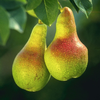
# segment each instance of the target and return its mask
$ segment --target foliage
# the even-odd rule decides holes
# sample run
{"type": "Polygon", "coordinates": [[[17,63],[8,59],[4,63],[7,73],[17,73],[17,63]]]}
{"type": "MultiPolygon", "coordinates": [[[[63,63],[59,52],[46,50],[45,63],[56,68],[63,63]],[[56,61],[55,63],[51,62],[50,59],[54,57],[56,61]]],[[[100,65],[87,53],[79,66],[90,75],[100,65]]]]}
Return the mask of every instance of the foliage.
{"type": "MultiPolygon", "coordinates": [[[[0,45],[3,45],[3,47],[6,43],[10,34],[10,29],[12,29],[16,30],[21,33],[23,33],[23,32],[25,28],[27,17],[26,12],[30,11],[28,10],[33,10],[34,12],[33,16],[35,17],[35,16],[47,25],[50,26],[51,26],[56,19],[58,15],[59,11],[59,10],[61,7],[61,5],[59,1],[57,0],[37,0],[39,1],[35,0],[0,0],[0,45]]],[[[78,12],[80,10],[87,16],[85,17],[89,17],[89,16],[91,12],[93,7],[92,2],[92,0],[69,0],[76,10],[78,12]]]]}
{"type": "MultiPolygon", "coordinates": [[[[93,10],[91,14],[87,20],[86,16],[80,9],[77,14],[77,12],[72,5],[69,0],[59,0],[59,1],[62,6],[62,7],[67,6],[71,8],[73,10],[75,18],[77,28],[77,32],[80,39],[87,47],[89,51],[89,63],[87,69],[84,74],[80,77],[76,79],[72,79],[68,81],[64,82],[62,82],[55,80],[52,76],[49,82],[41,91],[37,92],[28,92],[21,89],[15,84],[11,74],[12,68],[12,63],[16,55],[20,51],[27,41],[30,35],[31,31],[33,27],[37,22],[37,18],[35,18],[27,14],[27,21],[23,34],[19,34],[19,32],[15,30],[10,29],[10,34],[5,46],[0,46],[0,91],[1,95],[0,96],[0,100],[45,100],[89,100],[98,100],[100,99],[99,92],[98,92],[100,89],[100,57],[100,25],[100,0],[93,0],[93,10]]],[[[51,42],[55,34],[56,26],[56,21],[50,26],[52,27],[48,27],[47,38],[47,44],[48,46],[51,42]]]]}

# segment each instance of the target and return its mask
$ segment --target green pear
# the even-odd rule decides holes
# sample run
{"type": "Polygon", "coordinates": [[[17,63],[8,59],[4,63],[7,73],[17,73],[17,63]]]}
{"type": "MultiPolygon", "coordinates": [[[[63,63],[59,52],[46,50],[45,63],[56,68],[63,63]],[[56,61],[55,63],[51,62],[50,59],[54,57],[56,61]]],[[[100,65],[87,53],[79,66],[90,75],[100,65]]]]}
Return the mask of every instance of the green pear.
{"type": "Polygon", "coordinates": [[[44,53],[46,45],[46,40],[47,26],[44,24],[37,24],[33,29],[29,39],[26,44],[22,49],[17,55],[14,60],[12,70],[13,77],[16,84],[21,88],[25,90],[34,92],[37,91],[41,90],[47,83],[48,82],[50,78],[50,74],[49,71],[48,71],[44,61],[44,53]]]}
{"type": "Polygon", "coordinates": [[[86,69],[88,62],[88,52],[87,48],[79,39],[76,31],[76,27],[74,18],[73,13],[71,9],[67,7],[64,7],[59,15],[57,19],[56,27],[56,31],[55,36],[53,40],[45,52],[44,58],[45,60],[46,65],[51,75],[56,79],[62,81],[66,81],[72,78],[76,78],[82,75],[86,69]]]}

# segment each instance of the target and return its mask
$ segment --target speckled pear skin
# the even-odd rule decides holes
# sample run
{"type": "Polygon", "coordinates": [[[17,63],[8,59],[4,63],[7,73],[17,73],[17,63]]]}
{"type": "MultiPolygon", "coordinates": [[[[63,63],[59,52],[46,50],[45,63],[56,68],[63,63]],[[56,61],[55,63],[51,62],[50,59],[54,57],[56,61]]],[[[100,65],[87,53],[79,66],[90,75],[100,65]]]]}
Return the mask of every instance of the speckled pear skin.
{"type": "Polygon", "coordinates": [[[45,62],[50,73],[55,79],[62,81],[66,81],[72,78],[76,78],[82,75],[86,69],[88,62],[88,52],[87,48],[79,39],[76,31],[76,27],[74,18],[73,13],[70,8],[66,7],[64,7],[59,15],[57,19],[56,27],[56,31],[55,36],[53,40],[45,52],[44,58],[45,60],[45,62]]]}
{"type": "Polygon", "coordinates": [[[18,54],[15,58],[13,63],[12,72],[15,83],[21,88],[25,90],[34,92],[37,91],[41,90],[47,83],[48,82],[50,78],[50,74],[47,69],[44,61],[44,53],[46,45],[46,40],[47,26],[44,24],[37,24],[33,29],[29,39],[25,46],[23,48],[18,54]]]}

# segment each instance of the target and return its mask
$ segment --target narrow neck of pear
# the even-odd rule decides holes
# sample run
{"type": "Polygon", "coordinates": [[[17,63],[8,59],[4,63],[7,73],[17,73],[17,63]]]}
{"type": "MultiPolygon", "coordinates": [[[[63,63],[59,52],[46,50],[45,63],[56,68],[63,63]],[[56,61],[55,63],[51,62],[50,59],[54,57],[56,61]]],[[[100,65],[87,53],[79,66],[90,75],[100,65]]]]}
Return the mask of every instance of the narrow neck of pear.
{"type": "Polygon", "coordinates": [[[70,26],[66,23],[67,24],[57,23],[56,26],[56,31],[55,38],[62,38],[60,37],[64,38],[63,37],[76,36],[77,34],[76,30],[76,26],[72,25],[74,26],[70,26]]]}
{"type": "Polygon", "coordinates": [[[30,48],[34,47],[32,48],[36,47],[35,48],[45,49],[46,41],[46,40],[47,26],[43,24],[37,24],[33,29],[29,39],[27,43],[28,47],[30,48]]]}
{"type": "Polygon", "coordinates": [[[70,9],[66,8],[63,9],[63,10],[59,15],[57,19],[56,27],[56,31],[55,38],[67,37],[71,35],[77,35],[75,22],[74,18],[73,13],[70,9]]]}
{"type": "Polygon", "coordinates": [[[44,46],[45,44],[46,39],[45,38],[43,34],[42,35],[38,34],[33,34],[35,35],[31,35],[30,40],[29,38],[28,44],[30,44],[30,48],[32,46],[40,48],[44,46]]]}

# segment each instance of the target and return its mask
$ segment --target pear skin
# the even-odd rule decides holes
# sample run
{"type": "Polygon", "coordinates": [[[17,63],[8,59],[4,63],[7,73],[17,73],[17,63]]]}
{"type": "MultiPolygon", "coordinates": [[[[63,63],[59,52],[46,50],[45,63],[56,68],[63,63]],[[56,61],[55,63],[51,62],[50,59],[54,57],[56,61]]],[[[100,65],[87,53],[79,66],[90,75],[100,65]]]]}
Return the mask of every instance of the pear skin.
{"type": "Polygon", "coordinates": [[[21,88],[27,91],[31,91],[33,92],[41,90],[47,83],[49,81],[50,77],[50,73],[48,71],[44,61],[44,53],[46,45],[46,40],[47,26],[44,24],[36,24],[32,31],[32,32],[29,39],[26,44],[22,49],[17,55],[14,60],[12,69],[12,73],[15,83],[21,88]]]}
{"type": "Polygon", "coordinates": [[[88,50],[86,46],[80,41],[77,34],[75,22],[73,13],[71,9],[67,7],[64,7],[59,15],[57,19],[56,27],[56,31],[55,36],[53,40],[45,52],[44,58],[45,60],[46,65],[51,75],[56,79],[62,81],[66,81],[72,78],[77,78],[83,74],[86,69],[88,62],[88,50]]]}

